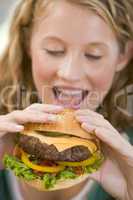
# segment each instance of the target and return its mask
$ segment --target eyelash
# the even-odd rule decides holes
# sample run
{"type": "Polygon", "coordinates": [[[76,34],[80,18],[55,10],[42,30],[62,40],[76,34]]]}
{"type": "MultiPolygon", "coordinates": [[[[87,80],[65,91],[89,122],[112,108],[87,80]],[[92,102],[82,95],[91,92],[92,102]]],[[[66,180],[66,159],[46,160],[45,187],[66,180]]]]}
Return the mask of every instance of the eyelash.
{"type": "Polygon", "coordinates": [[[101,56],[97,56],[89,54],[85,54],[85,55],[87,59],[95,60],[99,60],[103,57],[101,56]]]}
{"type": "MultiPolygon", "coordinates": [[[[52,51],[47,49],[43,49],[47,52],[46,53],[56,57],[57,56],[61,56],[66,52],[64,51],[52,51]]],[[[85,56],[88,60],[89,59],[96,61],[94,60],[99,60],[103,57],[101,56],[97,56],[89,54],[85,54],[85,56]]]]}
{"type": "Polygon", "coordinates": [[[64,54],[64,51],[53,51],[45,49],[43,50],[47,51],[45,52],[53,56],[60,56],[64,54]]]}

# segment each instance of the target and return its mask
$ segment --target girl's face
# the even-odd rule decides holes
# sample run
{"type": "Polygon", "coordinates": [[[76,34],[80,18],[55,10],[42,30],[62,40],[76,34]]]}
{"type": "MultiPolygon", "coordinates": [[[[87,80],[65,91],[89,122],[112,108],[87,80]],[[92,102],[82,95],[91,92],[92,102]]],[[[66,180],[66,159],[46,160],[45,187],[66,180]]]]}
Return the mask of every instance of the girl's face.
{"type": "Polygon", "coordinates": [[[102,18],[91,11],[88,10],[63,1],[58,2],[54,8],[50,8],[47,16],[43,16],[36,21],[31,39],[30,52],[32,63],[32,69],[34,82],[41,100],[46,103],[57,104],[61,104],[70,108],[87,108],[95,110],[103,100],[110,89],[113,81],[114,76],[118,68],[120,60],[120,52],[116,36],[110,27],[102,18]]]}

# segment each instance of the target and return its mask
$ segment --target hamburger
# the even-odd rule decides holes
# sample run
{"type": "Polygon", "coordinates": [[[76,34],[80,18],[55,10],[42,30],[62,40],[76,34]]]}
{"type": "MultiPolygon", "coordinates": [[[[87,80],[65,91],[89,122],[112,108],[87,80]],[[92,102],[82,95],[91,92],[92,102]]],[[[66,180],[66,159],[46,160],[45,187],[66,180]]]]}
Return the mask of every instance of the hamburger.
{"type": "Polygon", "coordinates": [[[6,168],[12,170],[17,177],[31,186],[41,191],[46,191],[57,190],[67,188],[75,185],[87,179],[88,175],[96,171],[100,166],[104,160],[99,141],[94,134],[90,133],[90,134],[81,128],[80,123],[76,121],[73,110],[66,110],[57,115],[58,119],[56,123],[29,123],[25,125],[24,131],[20,133],[16,144],[14,149],[12,155],[5,154],[3,161],[6,168]]]}

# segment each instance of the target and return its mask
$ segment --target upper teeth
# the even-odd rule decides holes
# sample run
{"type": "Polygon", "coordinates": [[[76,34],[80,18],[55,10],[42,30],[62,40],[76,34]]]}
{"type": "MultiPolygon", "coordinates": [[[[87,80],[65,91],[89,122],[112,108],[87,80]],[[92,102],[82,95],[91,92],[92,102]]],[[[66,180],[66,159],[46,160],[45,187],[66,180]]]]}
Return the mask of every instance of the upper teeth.
{"type": "Polygon", "coordinates": [[[60,89],[59,92],[65,95],[78,96],[82,96],[82,91],[80,90],[81,91],[77,90],[69,90],[67,89],[63,90],[65,89],[60,89]]]}

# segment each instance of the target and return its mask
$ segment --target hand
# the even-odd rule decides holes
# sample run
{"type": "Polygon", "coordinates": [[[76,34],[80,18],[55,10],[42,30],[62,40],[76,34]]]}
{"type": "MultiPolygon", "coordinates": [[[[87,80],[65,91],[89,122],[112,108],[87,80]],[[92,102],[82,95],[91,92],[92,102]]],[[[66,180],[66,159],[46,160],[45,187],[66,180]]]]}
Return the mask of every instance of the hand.
{"type": "Polygon", "coordinates": [[[63,110],[63,107],[54,105],[42,104],[37,103],[30,105],[30,106],[23,110],[17,110],[5,115],[1,115],[0,118],[0,137],[4,136],[6,133],[13,132],[19,132],[23,130],[24,128],[24,124],[30,122],[42,123],[49,122],[56,122],[56,116],[55,114],[63,110]]]}
{"type": "Polygon", "coordinates": [[[90,133],[92,130],[95,131],[95,135],[102,141],[103,152],[104,150],[106,159],[100,169],[96,172],[90,175],[89,177],[99,182],[106,191],[112,195],[112,196],[121,200],[133,200],[133,148],[119,133],[107,120],[105,120],[103,116],[93,111],[91,111],[86,109],[84,110],[79,110],[75,112],[75,116],[77,120],[81,123],[81,127],[90,133]]]}

